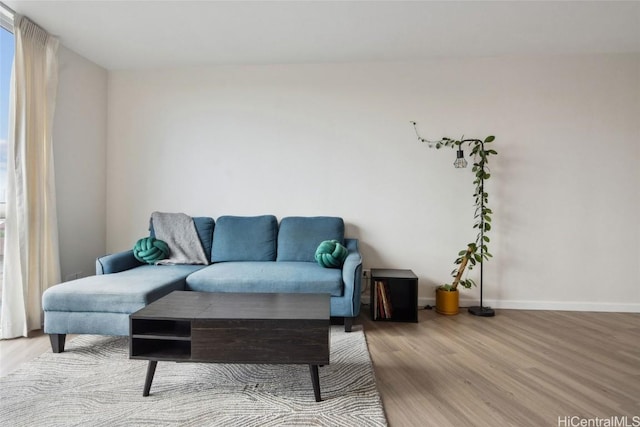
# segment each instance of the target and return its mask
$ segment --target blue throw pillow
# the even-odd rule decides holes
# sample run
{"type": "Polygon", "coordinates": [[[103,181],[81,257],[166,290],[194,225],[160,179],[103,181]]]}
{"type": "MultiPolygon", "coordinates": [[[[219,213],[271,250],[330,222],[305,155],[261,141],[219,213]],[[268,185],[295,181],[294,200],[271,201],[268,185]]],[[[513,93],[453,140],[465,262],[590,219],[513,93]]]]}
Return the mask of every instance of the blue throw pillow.
{"type": "Polygon", "coordinates": [[[154,237],[146,237],[138,240],[133,249],[134,256],[138,261],[153,265],[157,261],[167,258],[170,252],[168,245],[165,242],[154,237]]]}
{"type": "Polygon", "coordinates": [[[320,243],[315,253],[315,258],[319,265],[326,268],[341,268],[348,254],[347,248],[335,240],[328,240],[320,243]]]}

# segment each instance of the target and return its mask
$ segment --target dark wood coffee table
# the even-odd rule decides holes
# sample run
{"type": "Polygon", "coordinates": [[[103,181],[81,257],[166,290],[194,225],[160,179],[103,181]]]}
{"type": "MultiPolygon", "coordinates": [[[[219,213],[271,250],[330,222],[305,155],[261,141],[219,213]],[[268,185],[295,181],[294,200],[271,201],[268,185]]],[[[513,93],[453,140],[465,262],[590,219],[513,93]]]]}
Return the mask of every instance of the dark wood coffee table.
{"type": "Polygon", "coordinates": [[[305,364],[309,365],[316,402],[321,400],[318,367],[329,363],[330,296],[326,294],[209,293],[181,291],[175,291],[130,315],[130,358],[149,360],[143,395],[148,397],[158,361],[257,364],[305,364]]]}

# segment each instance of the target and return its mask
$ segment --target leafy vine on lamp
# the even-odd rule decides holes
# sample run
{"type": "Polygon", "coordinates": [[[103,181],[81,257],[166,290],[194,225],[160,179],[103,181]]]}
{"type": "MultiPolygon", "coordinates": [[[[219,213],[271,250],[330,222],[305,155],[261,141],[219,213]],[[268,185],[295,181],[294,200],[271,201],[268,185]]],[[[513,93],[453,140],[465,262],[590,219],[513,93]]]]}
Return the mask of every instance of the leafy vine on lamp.
{"type": "Polygon", "coordinates": [[[474,315],[488,317],[496,315],[494,310],[483,305],[483,263],[493,256],[488,249],[489,238],[488,233],[491,229],[492,211],[488,206],[488,195],[483,184],[491,177],[488,165],[490,156],[497,155],[497,151],[491,148],[485,148],[485,144],[490,144],[495,140],[495,136],[487,136],[484,140],[463,138],[457,140],[445,137],[432,141],[421,137],[418,131],[416,122],[411,121],[419,142],[427,143],[429,147],[438,149],[445,147],[456,149],[456,158],[453,165],[457,168],[467,168],[467,162],[464,157],[463,147],[467,145],[471,150],[473,161],[472,171],[474,176],[475,191],[473,195],[475,208],[473,228],[478,230],[475,241],[468,243],[465,249],[461,250],[454,262],[457,267],[450,273],[454,279],[452,283],[439,286],[436,293],[436,310],[444,314],[458,314],[458,285],[468,289],[476,285],[475,281],[469,277],[463,278],[463,273],[468,265],[467,271],[472,270],[478,263],[480,267],[480,306],[469,307],[469,312],[474,315]],[[438,308],[438,303],[446,298],[446,293],[455,293],[455,311],[452,307],[438,308]]]}

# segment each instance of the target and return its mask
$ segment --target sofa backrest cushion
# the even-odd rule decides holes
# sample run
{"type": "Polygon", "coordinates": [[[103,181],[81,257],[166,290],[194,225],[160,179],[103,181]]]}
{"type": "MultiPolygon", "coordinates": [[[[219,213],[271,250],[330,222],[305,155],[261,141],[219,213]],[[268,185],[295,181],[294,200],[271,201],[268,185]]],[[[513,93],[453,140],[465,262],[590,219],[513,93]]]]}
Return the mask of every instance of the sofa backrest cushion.
{"type": "MultiPolygon", "coordinates": [[[[199,238],[205,253],[207,259],[211,259],[212,244],[213,238],[213,234],[215,226],[215,222],[213,218],[209,217],[193,217],[194,224],[199,238]]],[[[155,237],[155,234],[152,221],[150,219],[149,224],[150,237],[155,237]]]]}
{"type": "Polygon", "coordinates": [[[277,261],[296,261],[315,262],[315,253],[317,248],[320,243],[326,240],[337,240],[339,243],[344,244],[344,222],[342,218],[336,217],[318,216],[320,217],[287,217],[282,219],[280,224],[278,236],[277,261]]]}
{"type": "Polygon", "coordinates": [[[215,262],[238,261],[275,261],[277,246],[276,242],[278,227],[276,216],[270,215],[263,215],[254,217],[222,216],[217,219],[213,237],[211,260],[215,262]]]}
{"type": "Polygon", "coordinates": [[[206,255],[207,259],[211,259],[212,244],[215,225],[213,218],[207,217],[195,217],[193,218],[197,233],[202,244],[206,255]]]}

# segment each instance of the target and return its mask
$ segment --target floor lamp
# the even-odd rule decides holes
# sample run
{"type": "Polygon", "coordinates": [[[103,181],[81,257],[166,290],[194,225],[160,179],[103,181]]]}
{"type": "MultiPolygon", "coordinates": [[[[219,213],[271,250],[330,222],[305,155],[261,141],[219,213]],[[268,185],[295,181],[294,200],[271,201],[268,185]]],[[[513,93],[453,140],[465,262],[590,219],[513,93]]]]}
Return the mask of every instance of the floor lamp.
{"type": "MultiPolygon", "coordinates": [[[[474,184],[476,184],[476,215],[479,216],[479,220],[474,227],[479,227],[479,233],[475,244],[469,245],[475,256],[471,259],[468,252],[465,256],[471,260],[472,265],[479,261],[480,265],[480,305],[468,307],[468,312],[473,315],[484,317],[491,317],[495,315],[495,311],[490,307],[485,307],[483,303],[483,268],[484,260],[491,256],[486,249],[486,244],[489,240],[485,235],[485,231],[490,230],[490,224],[485,222],[485,220],[490,221],[491,210],[485,206],[485,201],[488,197],[484,190],[484,180],[490,176],[487,171],[486,165],[488,156],[498,154],[494,149],[485,150],[485,143],[491,143],[495,138],[491,135],[484,140],[476,139],[465,139],[455,140],[448,138],[443,138],[438,141],[430,141],[425,139],[420,136],[417,130],[416,122],[411,121],[419,141],[428,143],[430,147],[440,148],[445,147],[457,148],[456,158],[454,162],[455,168],[466,168],[468,164],[464,157],[464,153],[461,146],[466,143],[472,148],[470,153],[481,160],[475,160],[473,166],[473,171],[476,177],[474,184]],[[479,247],[480,251],[479,256],[475,251],[479,247]]],[[[460,272],[464,269],[464,265],[460,270],[460,272]]],[[[466,287],[472,286],[469,283],[466,287]]],[[[474,283],[470,280],[466,282],[474,283]]],[[[459,277],[455,279],[458,281],[459,277]]]]}
{"type": "MultiPolygon", "coordinates": [[[[491,317],[495,315],[495,311],[490,307],[485,307],[483,304],[483,277],[484,251],[485,247],[484,242],[484,218],[482,214],[484,211],[484,173],[477,177],[480,181],[479,185],[480,199],[480,223],[479,227],[480,231],[480,269],[480,306],[470,306],[467,311],[473,315],[484,317],[491,317]]],[[[454,166],[457,168],[466,168],[467,164],[462,150],[458,148],[456,160],[454,162],[454,166]]],[[[484,152],[484,141],[480,140],[462,140],[462,142],[470,142],[479,143],[481,152],[484,152]]]]}

